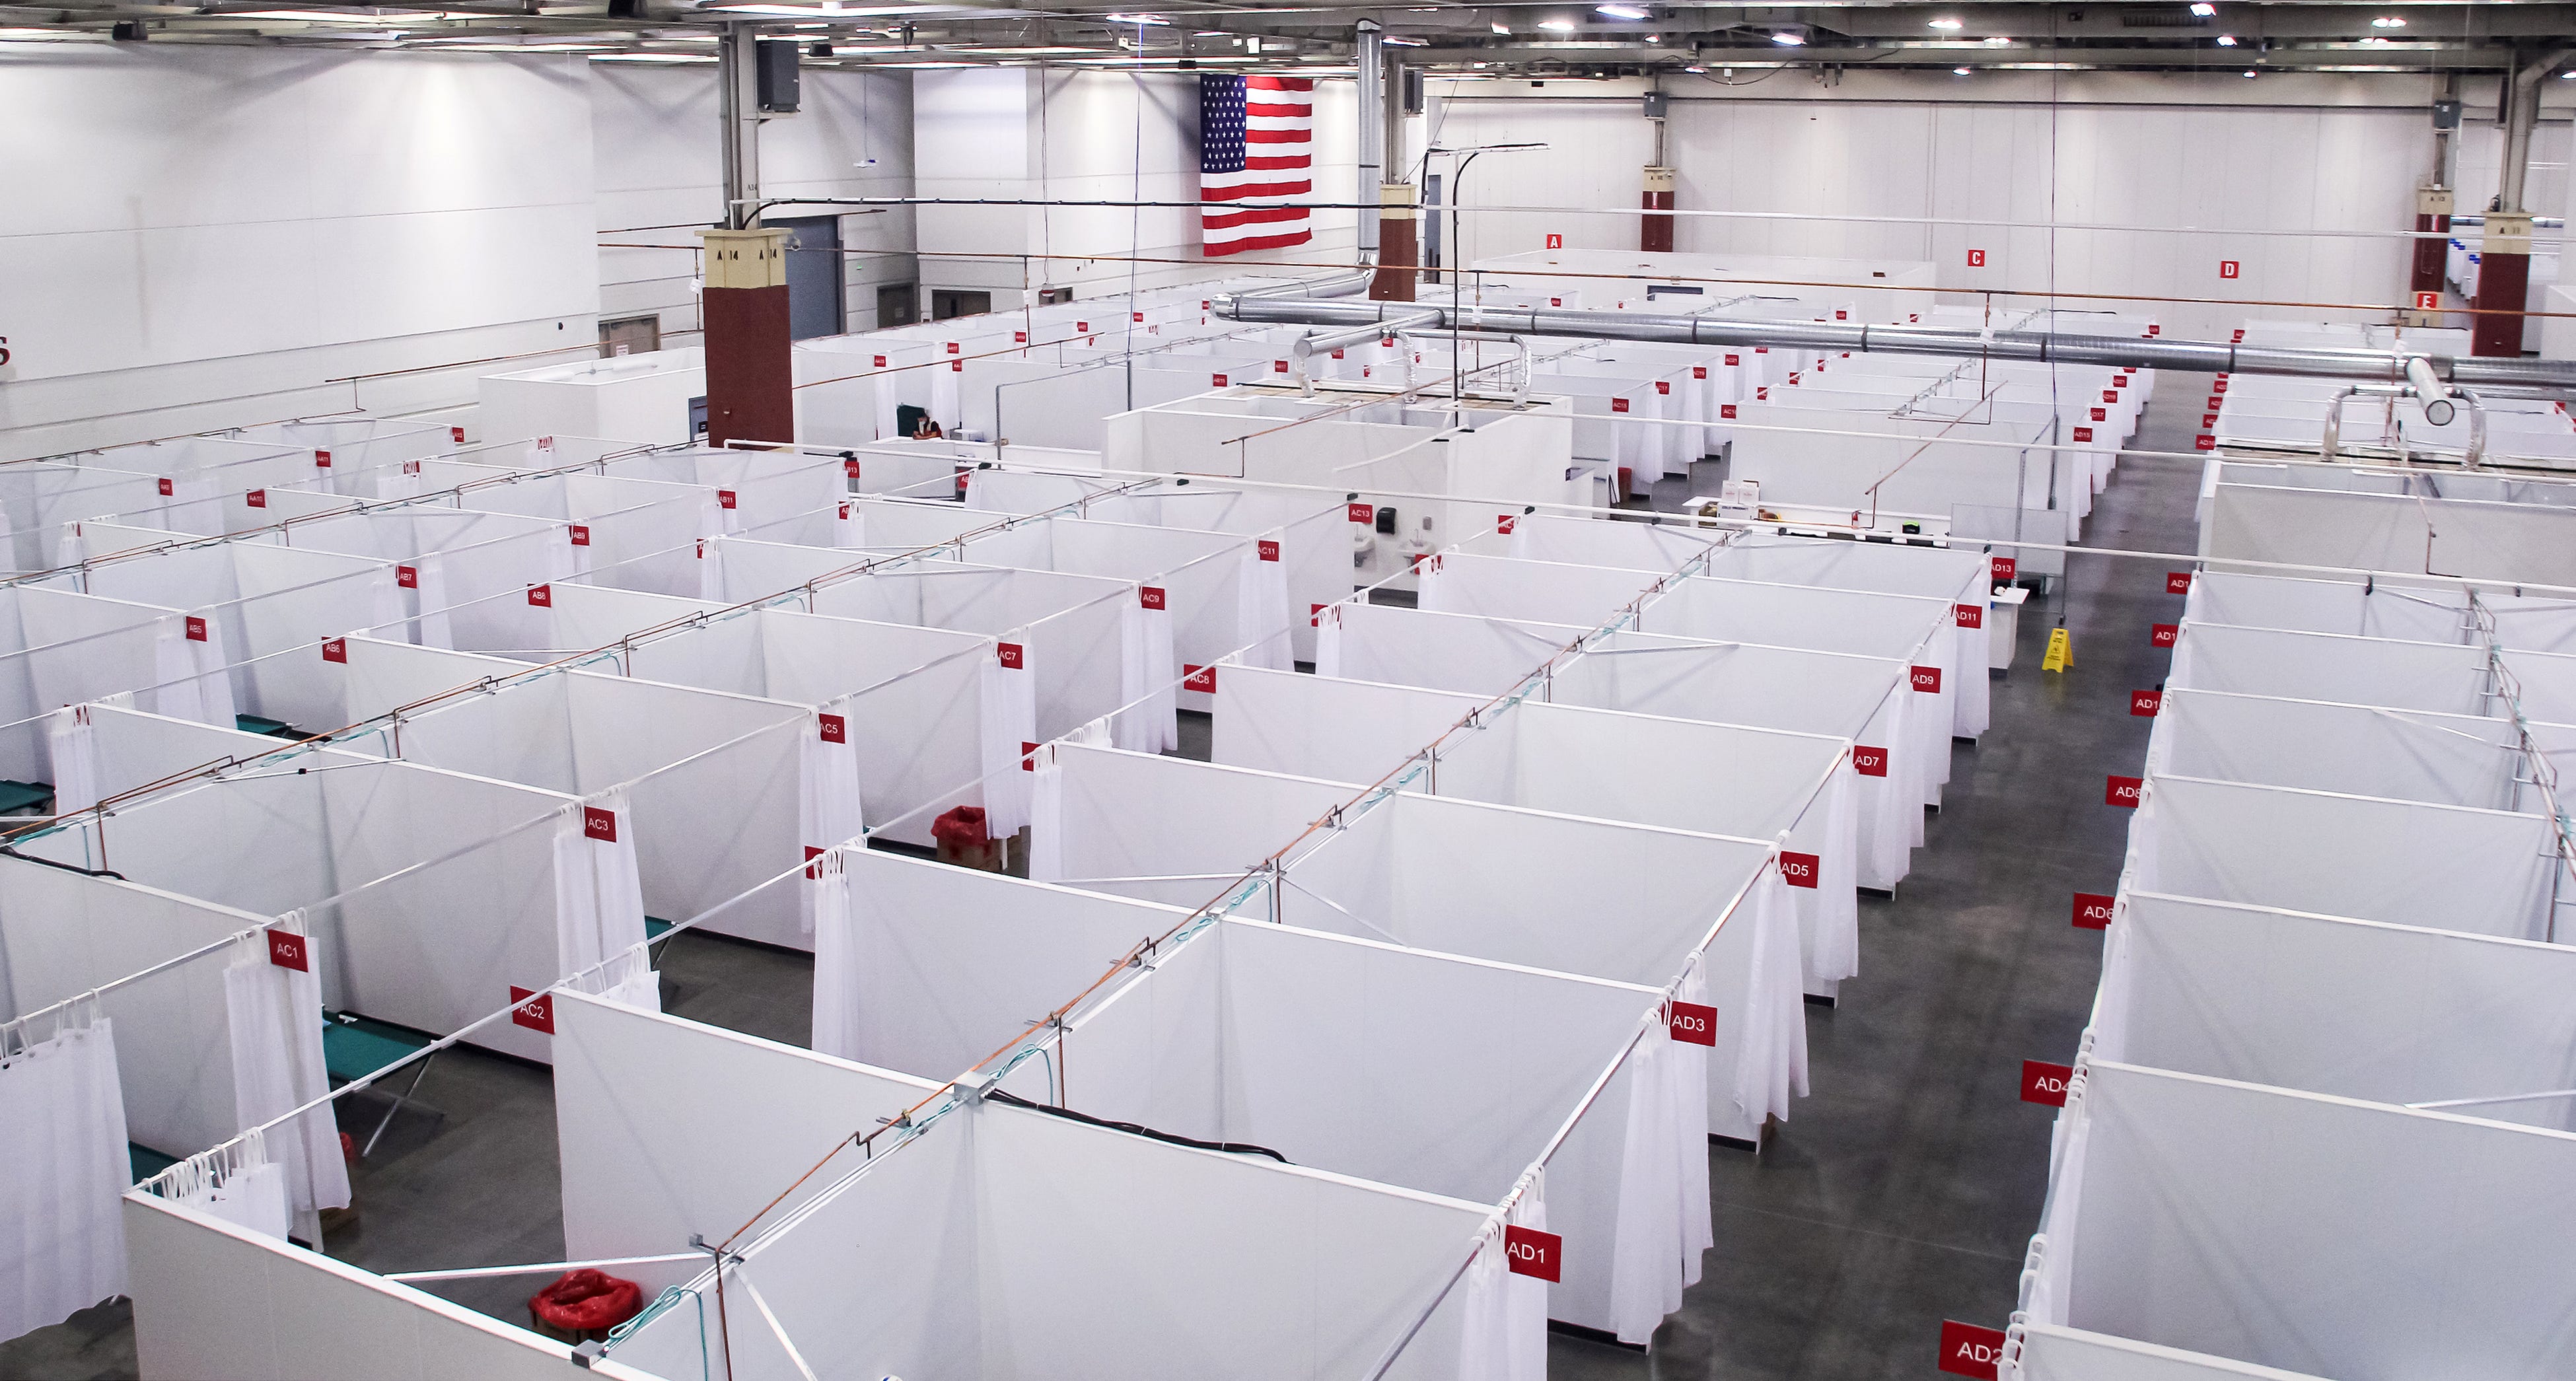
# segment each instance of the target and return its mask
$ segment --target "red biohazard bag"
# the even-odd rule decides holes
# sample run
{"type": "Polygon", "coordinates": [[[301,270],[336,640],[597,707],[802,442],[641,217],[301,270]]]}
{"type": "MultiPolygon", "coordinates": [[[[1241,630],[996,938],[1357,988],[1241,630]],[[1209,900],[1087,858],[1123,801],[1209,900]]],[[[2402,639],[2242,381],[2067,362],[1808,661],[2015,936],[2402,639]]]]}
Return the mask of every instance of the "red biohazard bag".
{"type": "Polygon", "coordinates": [[[586,1335],[601,1334],[635,1316],[642,1308],[640,1287],[634,1282],[609,1276],[597,1269],[583,1268],[570,1271],[532,1296],[528,1305],[536,1321],[559,1334],[586,1335]]]}
{"type": "Polygon", "coordinates": [[[980,807],[958,806],[938,816],[934,822],[932,832],[935,842],[944,849],[962,852],[971,848],[979,848],[988,842],[985,811],[980,807]]]}

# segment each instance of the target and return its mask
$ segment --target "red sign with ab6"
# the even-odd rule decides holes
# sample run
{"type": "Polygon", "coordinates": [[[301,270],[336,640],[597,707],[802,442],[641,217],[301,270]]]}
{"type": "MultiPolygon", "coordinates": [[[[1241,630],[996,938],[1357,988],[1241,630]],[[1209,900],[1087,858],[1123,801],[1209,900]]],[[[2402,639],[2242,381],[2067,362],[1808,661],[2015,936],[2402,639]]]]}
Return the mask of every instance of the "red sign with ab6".
{"type": "Polygon", "coordinates": [[[1562,1235],[1507,1224],[1504,1231],[1504,1247],[1510,1273],[1529,1276],[1552,1283],[1559,1282],[1561,1274],[1562,1235]]]}
{"type": "Polygon", "coordinates": [[[1862,745],[1855,745],[1852,750],[1852,759],[1857,774],[1882,778],[1887,775],[1887,754],[1885,748],[1862,745]]]}
{"type": "Polygon", "coordinates": [[[1813,889],[1819,886],[1820,857],[1816,854],[1785,851],[1780,856],[1780,866],[1784,879],[1793,887],[1813,889]]]}
{"type": "Polygon", "coordinates": [[[1714,1029],[1717,1012],[1715,1006],[1677,1001],[1668,1002],[1667,1022],[1670,1038],[1679,1042],[1707,1046],[1715,1045],[1714,1029]]]}

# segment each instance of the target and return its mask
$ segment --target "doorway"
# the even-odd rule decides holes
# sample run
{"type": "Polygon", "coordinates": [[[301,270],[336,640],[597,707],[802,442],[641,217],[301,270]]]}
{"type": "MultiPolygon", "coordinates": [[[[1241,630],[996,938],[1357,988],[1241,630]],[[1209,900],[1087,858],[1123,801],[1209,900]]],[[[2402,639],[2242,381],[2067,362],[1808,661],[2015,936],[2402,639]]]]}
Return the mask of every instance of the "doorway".
{"type": "Polygon", "coordinates": [[[880,285],[876,290],[877,304],[877,328],[882,329],[914,324],[919,321],[918,296],[918,284],[908,283],[880,285]]]}
{"type": "Polygon", "coordinates": [[[844,283],[838,216],[769,220],[768,225],[788,232],[785,248],[785,271],[789,293],[790,335],[795,341],[845,332],[844,283]]]}
{"type": "Polygon", "coordinates": [[[933,320],[943,321],[963,316],[987,314],[991,311],[992,294],[988,291],[933,289],[932,294],[933,320]]]}

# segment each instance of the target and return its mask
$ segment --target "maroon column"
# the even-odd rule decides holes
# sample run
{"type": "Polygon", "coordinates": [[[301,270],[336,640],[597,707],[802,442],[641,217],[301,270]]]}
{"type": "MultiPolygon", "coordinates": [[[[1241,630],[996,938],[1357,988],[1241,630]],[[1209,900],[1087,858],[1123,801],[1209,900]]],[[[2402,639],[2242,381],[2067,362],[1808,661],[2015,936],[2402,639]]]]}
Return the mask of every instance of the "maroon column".
{"type": "Polygon", "coordinates": [[[2517,357],[2522,353],[2528,288],[2531,217],[2521,214],[2489,213],[2485,221],[2472,334],[2472,355],[2484,357],[2517,357]]]}
{"type": "Polygon", "coordinates": [[[2453,195],[2449,189],[2429,186],[2418,188],[2415,228],[2420,237],[2414,242],[2407,319],[2411,325],[2428,327],[2437,325],[2445,284],[2445,272],[2453,195]]]}
{"type": "Polygon", "coordinates": [[[774,229],[704,231],[704,284],[701,301],[707,394],[708,445],[721,446],[730,441],[793,443],[795,430],[789,302],[784,263],[786,231],[774,229]]]}
{"type": "MultiPolygon", "coordinates": [[[[1642,206],[1648,211],[1670,211],[1675,205],[1675,171],[1668,167],[1649,166],[1644,169],[1642,206]]],[[[1674,249],[1675,223],[1674,216],[1648,214],[1641,218],[1640,249],[1649,252],[1670,252],[1674,249]]]]}
{"type": "Polygon", "coordinates": [[[1415,301],[1420,274],[1419,211],[1414,187],[1409,184],[1382,184],[1380,190],[1379,265],[1368,294],[1372,300],[1415,301]]]}

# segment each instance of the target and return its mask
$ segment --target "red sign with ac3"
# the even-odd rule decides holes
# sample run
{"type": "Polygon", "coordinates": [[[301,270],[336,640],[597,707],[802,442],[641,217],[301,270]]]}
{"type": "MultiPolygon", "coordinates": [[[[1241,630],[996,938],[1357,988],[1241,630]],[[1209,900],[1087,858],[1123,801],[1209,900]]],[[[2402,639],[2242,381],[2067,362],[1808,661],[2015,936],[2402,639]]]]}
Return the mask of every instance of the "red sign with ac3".
{"type": "Polygon", "coordinates": [[[1506,1224],[1503,1243],[1510,1272],[1554,1283],[1561,1279],[1562,1235],[1506,1224]]]}
{"type": "Polygon", "coordinates": [[[1670,1038],[1679,1042],[1705,1046],[1714,1046],[1717,1009],[1710,1005],[1676,1001],[1667,1004],[1667,1025],[1670,1038]]]}
{"type": "Polygon", "coordinates": [[[1882,747],[1855,745],[1852,750],[1852,760],[1857,773],[1865,776],[1886,777],[1888,767],[1886,750],[1882,747]]]}
{"type": "Polygon", "coordinates": [[[599,807],[583,806],[583,830],[585,838],[598,842],[613,843],[617,842],[617,818],[613,811],[599,807]]]}

